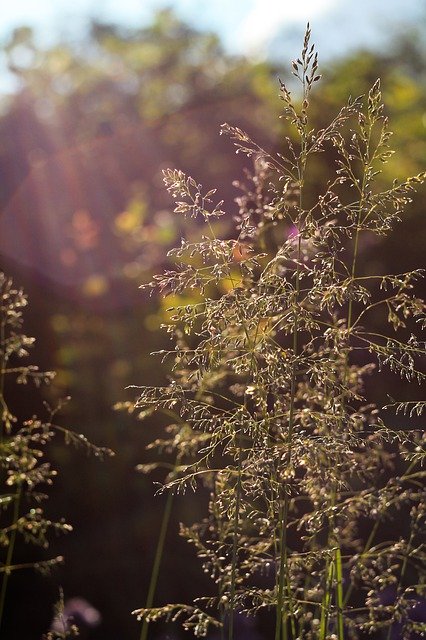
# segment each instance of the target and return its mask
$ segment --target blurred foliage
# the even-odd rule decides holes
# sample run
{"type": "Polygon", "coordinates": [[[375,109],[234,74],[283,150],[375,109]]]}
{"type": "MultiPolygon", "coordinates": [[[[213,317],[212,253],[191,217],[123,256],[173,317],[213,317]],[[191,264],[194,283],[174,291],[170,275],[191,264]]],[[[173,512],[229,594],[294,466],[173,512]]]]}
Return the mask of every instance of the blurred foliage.
{"type": "MultiPolygon", "coordinates": [[[[127,29],[95,23],[85,41],[40,48],[30,28],[17,29],[3,49],[17,89],[0,101],[0,252],[3,269],[25,287],[32,302],[28,314],[29,331],[39,336],[37,357],[42,367],[58,370],[57,386],[49,390],[51,401],[67,393],[73,397],[66,420],[90,438],[114,449],[118,455],[100,468],[83,459],[77,469],[67,451],[52,449],[57,464],[63,469],[51,500],[66,501],[66,514],[77,532],[58,547],[67,560],[57,577],[67,596],[85,596],[105,617],[91,638],[135,637],[138,626],[128,613],[139,605],[147,588],[155,540],[161,518],[161,498],[153,498],[152,485],[135,474],[134,465],[144,460],[144,447],[159,426],[153,423],[145,434],[130,416],[112,412],[113,403],[133,396],[123,390],[128,384],[162,383],[166,372],[154,367],[146,354],[164,345],[165,338],[157,330],[170,304],[147,298],[137,288],[165,263],[167,250],[183,232],[170,210],[170,200],[161,183],[161,169],[178,166],[208,188],[217,187],[228,211],[221,236],[226,236],[237,192],[230,181],[241,174],[246,161],[230,151],[229,144],[217,135],[224,120],[242,128],[268,148],[280,149],[280,128],[277,74],[288,79],[269,63],[256,63],[224,54],[217,36],[198,32],[179,21],[171,11],[161,11],[149,27],[127,29]]],[[[320,101],[311,105],[317,127],[334,115],[347,96],[365,93],[379,75],[382,79],[383,92],[395,135],[392,146],[402,149],[382,177],[415,174],[423,167],[426,145],[426,71],[425,42],[420,33],[399,38],[392,52],[375,55],[362,51],[325,69],[320,101]]],[[[383,244],[363,247],[363,260],[378,273],[403,271],[421,263],[426,232],[420,196],[412,205],[397,232],[411,238],[404,253],[392,235],[383,244]]],[[[196,575],[183,542],[172,540],[179,552],[163,569],[160,600],[182,598],[182,574],[190,592],[196,575]]],[[[313,195],[323,179],[319,166],[311,171],[313,195]]],[[[185,519],[185,511],[198,506],[178,503],[176,519],[185,519]]],[[[184,231],[188,240],[199,231],[184,231]]]]}

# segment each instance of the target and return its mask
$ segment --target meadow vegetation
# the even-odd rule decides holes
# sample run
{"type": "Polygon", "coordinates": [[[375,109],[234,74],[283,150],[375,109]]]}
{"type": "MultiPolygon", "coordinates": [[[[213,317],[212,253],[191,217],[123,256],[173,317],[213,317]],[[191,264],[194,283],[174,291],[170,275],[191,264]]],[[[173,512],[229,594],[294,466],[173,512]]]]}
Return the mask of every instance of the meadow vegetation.
{"type": "Polygon", "coordinates": [[[22,561],[22,554],[16,553],[17,549],[22,549],[22,544],[36,545],[45,550],[49,547],[49,538],[52,534],[69,533],[73,528],[64,518],[54,521],[46,515],[44,504],[48,496],[48,491],[57,473],[49,461],[48,454],[49,445],[55,436],[62,436],[66,443],[81,447],[98,457],[109,456],[113,453],[109,449],[93,446],[85,436],[60,425],[55,418],[63,403],[51,408],[45,401],[41,407],[45,417],[41,418],[36,415],[24,415],[25,404],[23,397],[28,386],[33,385],[37,388],[50,383],[54,377],[54,371],[41,371],[37,365],[26,363],[35,340],[23,332],[23,313],[28,301],[22,289],[15,287],[13,281],[0,271],[0,399],[1,421],[0,443],[1,513],[0,540],[1,559],[0,570],[0,632],[3,633],[5,606],[7,601],[9,580],[12,573],[32,569],[46,574],[63,561],[63,556],[49,557],[42,551],[38,560],[22,561]],[[17,384],[20,388],[19,402],[10,402],[17,384]]]}
{"type": "Polygon", "coordinates": [[[275,66],[225,56],[216,37],[195,32],[164,10],[148,28],[125,31],[93,23],[85,58],[70,44],[41,50],[28,29],[17,30],[4,53],[19,83],[1,110],[0,254],[8,276],[0,272],[0,484],[0,636],[13,639],[21,632],[36,640],[52,621],[52,598],[37,590],[33,569],[51,577],[42,584],[64,584],[56,609],[59,622],[47,638],[63,638],[78,632],[64,616],[65,597],[83,595],[102,610],[103,624],[92,630],[93,638],[159,637],[165,630],[181,638],[181,628],[214,639],[339,640],[364,637],[417,639],[425,631],[424,470],[425,443],[422,427],[425,344],[419,337],[425,323],[423,271],[415,264],[425,236],[421,205],[412,197],[426,176],[419,172],[424,156],[424,67],[421,42],[399,40],[392,55],[360,53],[333,65],[322,80],[309,26],[300,55],[279,85],[280,100],[273,100],[275,66]],[[54,443],[63,440],[102,457],[112,452],[91,445],[88,439],[107,443],[120,454],[99,469],[54,443]],[[138,400],[118,403],[132,415],[115,414],[110,409],[134,380],[151,383],[136,389],[138,400]],[[402,150],[395,161],[390,144],[389,113],[402,150]],[[222,126],[222,138],[212,134],[218,117],[238,124],[222,126]],[[158,188],[158,171],[168,160],[173,168],[163,171],[166,190],[158,188]],[[137,299],[137,285],[162,269],[137,299]],[[179,553],[171,524],[181,519],[179,553]],[[224,138],[230,138],[238,154],[224,154],[224,138]],[[24,310],[31,333],[38,335],[37,344],[23,330],[24,310]],[[163,497],[152,497],[151,471],[163,497]],[[30,285],[30,306],[17,281],[30,285]],[[62,421],[78,425],[84,436],[62,426],[62,421]],[[132,469],[141,456],[139,485],[132,469]],[[145,421],[143,429],[135,429],[134,416],[145,421]],[[146,353],[155,348],[157,367],[146,353]],[[28,364],[31,352],[42,366],[28,364]],[[167,190],[176,202],[171,214],[167,190]],[[46,601],[43,621],[36,617],[46,601]],[[59,400],[71,393],[73,404],[59,400]],[[241,167],[251,165],[241,180],[241,167]]]}
{"type": "MultiPolygon", "coordinates": [[[[163,386],[142,386],[135,407],[142,419],[160,411],[169,417],[165,435],[150,445],[160,453],[159,468],[169,459],[169,472],[160,491],[191,494],[201,488],[209,492],[207,513],[200,523],[181,525],[180,533],[194,548],[204,571],[210,577],[216,593],[200,594],[193,603],[172,603],[154,608],[152,600],[159,563],[157,559],[147,606],[134,612],[143,622],[142,639],[148,636],[148,624],[163,618],[178,621],[200,638],[216,627],[221,638],[235,639],[237,618],[267,612],[274,620],[274,640],[358,637],[365,632],[408,638],[425,631],[417,611],[425,595],[424,550],[422,544],[425,510],[423,487],[425,448],[421,431],[410,428],[408,418],[423,413],[425,401],[383,398],[380,406],[371,401],[366,390],[385,369],[415,385],[424,382],[425,344],[415,334],[425,328],[425,303],[414,293],[422,269],[401,273],[362,273],[359,250],[371,237],[386,236],[400,219],[425,173],[378,187],[376,179],[392,155],[389,128],[378,79],[365,96],[350,98],[321,130],[313,127],[309,118],[312,95],[320,78],[318,61],[308,25],[300,57],[292,62],[292,73],[301,90],[281,82],[282,115],[288,126],[281,152],[268,152],[239,127],[223,124],[221,133],[229,137],[238,151],[253,159],[254,170],[241,185],[234,233],[222,239],[217,233],[220,219],[227,214],[223,202],[215,200],[215,190],[204,191],[197,181],[176,168],[164,171],[165,186],[176,201],[175,214],[197,219],[205,226],[198,241],[185,240],[168,254],[176,265],[155,276],[149,287],[175,300],[165,326],[172,346],[155,354],[170,365],[170,376],[163,386]],[[334,169],[325,166],[323,187],[314,198],[310,173],[326,152],[334,158],[334,169]],[[389,326],[386,332],[376,329],[379,314],[389,326]],[[389,416],[398,414],[399,429],[389,416]]],[[[141,466],[141,471],[152,471],[156,462],[141,466]]]]}

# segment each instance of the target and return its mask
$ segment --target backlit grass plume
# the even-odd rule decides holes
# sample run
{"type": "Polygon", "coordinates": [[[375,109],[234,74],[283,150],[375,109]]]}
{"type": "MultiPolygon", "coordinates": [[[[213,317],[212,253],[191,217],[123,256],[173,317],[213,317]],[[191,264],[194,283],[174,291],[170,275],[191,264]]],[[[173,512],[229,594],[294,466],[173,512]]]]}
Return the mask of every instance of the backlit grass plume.
{"type": "MultiPolygon", "coordinates": [[[[156,409],[172,416],[166,437],[151,446],[173,454],[176,463],[163,488],[174,493],[206,486],[211,496],[204,521],[181,529],[181,534],[194,546],[203,567],[215,584],[216,596],[200,597],[192,604],[171,604],[153,609],[152,600],[135,614],[147,624],[163,617],[180,621],[197,636],[205,636],[211,626],[221,629],[222,638],[234,639],[237,616],[269,612],[275,629],[274,640],[358,637],[361,632],[383,631],[389,638],[395,624],[405,638],[423,627],[414,614],[423,594],[425,552],[420,543],[425,510],[422,491],[424,440],[402,420],[403,431],[387,426],[391,406],[384,412],[365,396],[365,381],[387,369],[416,385],[426,378],[420,366],[426,350],[414,331],[425,326],[425,304],[413,291],[422,271],[383,275],[366,275],[359,269],[360,251],[366,238],[390,233],[425,174],[392,184],[383,192],[376,184],[377,175],[391,155],[388,126],[378,80],[365,97],[350,99],[324,129],[313,130],[309,117],[311,93],[321,77],[308,26],[301,55],[291,66],[302,90],[302,97],[296,103],[284,82],[279,89],[288,130],[281,153],[268,153],[239,128],[224,124],[222,130],[241,152],[254,159],[255,172],[241,190],[234,238],[217,238],[217,218],[227,214],[222,202],[215,202],[215,191],[204,193],[200,184],[177,169],[164,171],[165,185],[176,201],[176,214],[197,218],[205,227],[197,244],[184,240],[170,253],[177,266],[154,278],[150,286],[164,294],[187,294],[181,305],[173,307],[167,328],[174,345],[159,356],[171,362],[171,378],[162,388],[142,386],[136,405],[145,415],[156,409]],[[334,150],[335,170],[315,201],[309,187],[311,162],[320,162],[323,150],[334,150]],[[380,313],[389,326],[387,334],[376,329],[380,313]],[[395,520],[405,519],[393,535],[395,520]]],[[[395,403],[400,413],[422,412],[425,402],[395,403]]]]}

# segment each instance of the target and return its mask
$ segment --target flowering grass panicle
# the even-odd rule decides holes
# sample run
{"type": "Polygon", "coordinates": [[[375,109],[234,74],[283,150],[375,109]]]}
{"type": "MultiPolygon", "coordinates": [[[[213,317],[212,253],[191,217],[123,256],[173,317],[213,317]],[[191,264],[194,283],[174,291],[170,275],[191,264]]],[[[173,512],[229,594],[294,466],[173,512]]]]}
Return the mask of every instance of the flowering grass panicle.
{"type": "Polygon", "coordinates": [[[2,490],[0,497],[1,514],[0,535],[0,632],[4,616],[6,596],[10,577],[13,572],[32,567],[38,571],[49,572],[52,567],[64,560],[61,556],[24,564],[16,555],[18,537],[26,543],[48,548],[49,532],[64,533],[70,532],[73,528],[62,518],[55,522],[46,517],[42,504],[48,497],[47,492],[57,473],[46,459],[47,448],[55,435],[61,434],[67,443],[82,446],[95,455],[102,457],[113,454],[110,450],[92,445],[82,434],[78,434],[55,423],[55,417],[62,405],[52,408],[44,403],[46,417],[42,419],[33,414],[26,418],[21,415],[33,401],[25,402],[25,391],[32,382],[37,387],[50,383],[54,377],[54,372],[43,372],[35,365],[25,363],[35,339],[24,334],[22,330],[23,313],[28,301],[22,290],[15,287],[12,280],[0,272],[0,411],[1,419],[0,442],[0,475],[2,490]],[[12,390],[16,390],[16,385],[20,385],[19,404],[14,400],[11,407],[12,390]]]}
{"type": "Polygon", "coordinates": [[[211,626],[221,628],[222,637],[235,638],[236,616],[269,612],[274,622],[275,640],[358,637],[361,632],[384,631],[388,638],[397,623],[405,638],[422,629],[413,612],[424,591],[424,550],[420,543],[425,511],[421,481],[424,477],[425,442],[416,430],[390,428],[387,423],[392,405],[400,414],[423,413],[423,401],[375,406],[365,395],[366,380],[386,369],[414,384],[426,378],[420,367],[426,345],[415,337],[414,329],[425,325],[425,303],[414,294],[415,281],[422,277],[422,270],[387,275],[363,274],[359,267],[361,244],[371,234],[384,236],[395,226],[425,173],[380,190],[376,177],[393,152],[378,80],[366,96],[349,100],[327,126],[315,131],[309,120],[311,93],[321,77],[308,25],[301,54],[292,64],[292,71],[302,90],[301,100],[295,101],[287,85],[279,83],[287,134],[280,153],[268,153],[239,128],[224,123],[222,130],[241,152],[254,159],[255,172],[241,189],[234,238],[222,239],[217,235],[224,204],[179,170],[164,171],[165,186],[176,201],[176,214],[197,218],[206,228],[197,244],[185,241],[170,253],[177,266],[154,278],[150,286],[165,294],[184,294],[181,305],[175,305],[166,328],[175,344],[158,355],[171,362],[171,379],[164,387],[141,386],[136,406],[145,416],[159,410],[171,417],[166,436],[150,446],[173,456],[174,462],[163,489],[174,493],[205,486],[211,496],[204,521],[181,529],[181,535],[193,544],[204,568],[216,586],[216,596],[199,597],[194,603],[153,607],[155,577],[146,607],[134,612],[144,623],[142,637],[147,637],[147,624],[163,618],[181,621],[198,636],[205,636],[211,626]],[[314,198],[310,186],[310,163],[320,161],[323,150],[334,152],[335,172],[323,186],[322,194],[314,198]],[[390,524],[404,513],[405,521],[393,540],[390,524]],[[389,327],[388,333],[376,328],[379,315],[389,327]]]}

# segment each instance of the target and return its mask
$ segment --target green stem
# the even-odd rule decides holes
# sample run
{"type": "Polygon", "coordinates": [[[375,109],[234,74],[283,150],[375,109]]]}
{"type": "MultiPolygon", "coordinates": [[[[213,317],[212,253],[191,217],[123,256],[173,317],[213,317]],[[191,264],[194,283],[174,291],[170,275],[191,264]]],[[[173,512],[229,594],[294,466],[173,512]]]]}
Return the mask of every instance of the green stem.
{"type": "MultiPolygon", "coordinates": [[[[336,575],[335,591],[336,605],[336,616],[338,640],[344,640],[343,608],[345,601],[343,597],[343,590],[342,581],[343,573],[341,548],[338,540],[334,540],[337,547],[334,556],[336,575]]],[[[351,281],[355,279],[356,268],[358,253],[360,225],[364,199],[366,174],[364,174],[360,191],[360,200],[356,228],[354,246],[351,270],[351,281]]],[[[352,322],[353,304],[352,297],[350,298],[348,306],[347,322],[348,340],[352,322]]],[[[345,372],[344,376],[345,378],[344,383],[347,384],[349,369],[348,357],[349,345],[346,353],[345,372]]],[[[334,488],[333,493],[332,502],[334,507],[337,496],[337,492],[334,488]]],[[[330,524],[333,530],[335,525],[333,516],[330,524]]],[[[345,404],[344,396],[341,404],[345,404]]]]}
{"type": "MultiPolygon", "coordinates": [[[[148,609],[152,607],[158,580],[160,566],[162,558],[166,534],[170,518],[173,500],[173,494],[169,491],[167,498],[163,514],[154,561],[150,581],[146,603],[145,607],[148,609]]],[[[143,621],[140,640],[147,640],[149,624],[145,618],[143,621]]]]}
{"type": "Polygon", "coordinates": [[[21,486],[18,486],[15,496],[12,523],[12,530],[10,535],[8,549],[5,563],[0,596],[0,630],[2,625],[7,588],[11,570],[12,562],[17,533],[17,523],[19,518],[19,514],[21,497],[21,486]]]}
{"type": "MultiPolygon", "coordinates": [[[[360,556],[359,557],[359,562],[363,559],[370,549],[383,518],[383,514],[380,514],[378,518],[376,519],[371,531],[368,539],[360,556]]],[[[346,606],[352,594],[354,586],[352,582],[349,586],[347,591],[343,600],[343,606],[346,606]]],[[[401,480],[405,478],[409,477],[412,470],[416,465],[416,461],[412,461],[402,476],[401,475],[401,480]]]]}
{"type": "MultiPolygon", "coordinates": [[[[351,273],[351,280],[353,281],[355,278],[356,266],[358,250],[359,238],[359,224],[358,222],[355,235],[354,250],[351,273]]],[[[352,297],[349,301],[348,310],[348,321],[347,325],[348,333],[350,329],[352,321],[352,312],[353,302],[352,297]]],[[[359,219],[361,214],[362,200],[360,206],[359,219]]]]}
{"type": "Polygon", "coordinates": [[[324,591],[321,608],[320,631],[319,640],[324,640],[327,636],[328,620],[331,601],[332,586],[334,577],[334,560],[327,560],[326,577],[326,583],[324,587],[324,591]]]}
{"type": "MultiPolygon", "coordinates": [[[[285,602],[284,596],[285,584],[288,580],[287,551],[288,499],[286,489],[284,485],[285,494],[280,525],[280,556],[279,575],[276,614],[275,640],[280,640],[281,636],[286,640],[287,634],[287,617],[284,606],[285,602]]],[[[290,395],[289,423],[288,440],[287,467],[291,464],[292,445],[294,424],[296,386],[296,362],[294,362],[292,373],[290,395]]],[[[300,192],[299,199],[299,210],[302,211],[302,189],[306,164],[306,133],[307,123],[306,120],[301,135],[301,150],[298,163],[298,179],[300,192]]],[[[300,290],[301,233],[301,229],[299,227],[295,289],[295,306],[299,300],[300,290]]],[[[298,349],[298,315],[295,308],[293,328],[293,353],[296,360],[298,349]]],[[[305,67],[302,81],[303,89],[303,97],[307,100],[307,91],[305,81],[305,67]]],[[[286,584],[290,602],[291,596],[290,585],[286,584]]]]}
{"type": "Polygon", "coordinates": [[[280,640],[282,634],[285,639],[287,633],[286,614],[284,606],[284,589],[286,573],[287,557],[287,546],[286,542],[288,518],[288,499],[285,495],[282,511],[280,534],[280,555],[279,578],[277,600],[276,625],[275,632],[275,640],[280,640]]]}
{"type": "MultiPolygon", "coordinates": [[[[281,632],[285,636],[287,631],[286,624],[282,624],[286,619],[286,614],[284,610],[284,601],[285,579],[287,572],[287,547],[286,540],[287,536],[288,512],[288,497],[286,493],[284,499],[283,512],[280,525],[280,555],[279,578],[277,600],[276,617],[275,640],[280,640],[281,632]]],[[[292,443],[294,427],[295,404],[296,388],[296,363],[294,363],[291,382],[290,397],[289,422],[288,442],[287,465],[291,464],[292,443]]],[[[295,288],[296,298],[296,303],[299,297],[300,283],[301,236],[301,235],[299,230],[297,260],[296,281],[295,288]]],[[[293,329],[293,348],[294,358],[296,358],[298,349],[298,314],[295,313],[293,329]]]]}
{"type": "Polygon", "coordinates": [[[335,553],[336,569],[336,595],[337,617],[337,634],[339,640],[343,640],[344,636],[343,611],[343,588],[342,583],[343,579],[342,570],[342,563],[341,550],[339,546],[335,553]]]}
{"type": "Polygon", "coordinates": [[[230,597],[229,617],[228,634],[228,640],[233,640],[234,635],[234,615],[235,603],[236,581],[237,564],[238,542],[238,534],[241,499],[241,489],[242,451],[239,445],[238,452],[238,469],[236,493],[235,512],[233,527],[233,538],[232,559],[231,574],[230,597]]]}
{"type": "Polygon", "coordinates": [[[295,619],[293,603],[291,589],[289,569],[288,562],[286,565],[286,570],[287,592],[289,604],[289,614],[290,626],[293,640],[297,637],[296,623],[295,619]]]}
{"type": "MultiPolygon", "coordinates": [[[[360,559],[361,561],[366,554],[367,554],[372,544],[378,529],[381,519],[382,518],[378,518],[375,523],[370,533],[369,537],[361,554],[360,559]]],[[[353,588],[353,583],[351,583],[348,588],[343,600],[343,606],[345,607],[349,600],[352,594],[353,588]]]]}
{"type": "MultiPolygon", "coordinates": [[[[411,550],[412,543],[415,535],[413,531],[411,531],[410,537],[408,541],[406,551],[401,568],[400,575],[397,584],[397,598],[401,591],[402,584],[405,574],[408,562],[408,557],[411,550]]],[[[393,621],[395,620],[391,620],[388,630],[386,640],[390,640],[392,631],[393,621]]]]}
{"type": "MultiPolygon", "coordinates": [[[[230,601],[229,608],[228,640],[233,640],[234,627],[233,620],[235,604],[236,581],[238,553],[238,533],[240,517],[240,511],[242,495],[241,473],[242,469],[242,438],[240,433],[238,439],[238,462],[235,510],[235,515],[233,529],[232,564],[231,569],[230,601]]],[[[255,355],[254,351],[257,333],[259,327],[257,327],[254,340],[252,341],[244,319],[244,314],[242,311],[241,316],[241,324],[247,341],[247,345],[251,350],[250,374],[252,377],[255,366],[255,355]]],[[[236,284],[232,276],[231,268],[223,257],[222,262],[225,268],[228,269],[228,276],[234,289],[236,284]]],[[[215,232],[210,222],[207,218],[207,223],[212,237],[216,239],[215,232]]]]}
{"type": "Polygon", "coordinates": [[[6,430],[6,426],[5,421],[3,416],[7,411],[7,407],[4,395],[5,374],[6,362],[4,354],[5,352],[5,321],[2,316],[0,324],[0,406],[1,404],[0,410],[2,413],[1,429],[0,434],[0,442],[3,442],[6,430]]]}

